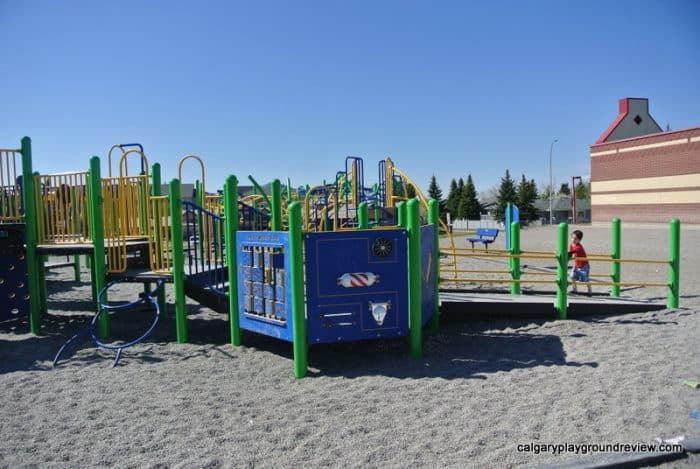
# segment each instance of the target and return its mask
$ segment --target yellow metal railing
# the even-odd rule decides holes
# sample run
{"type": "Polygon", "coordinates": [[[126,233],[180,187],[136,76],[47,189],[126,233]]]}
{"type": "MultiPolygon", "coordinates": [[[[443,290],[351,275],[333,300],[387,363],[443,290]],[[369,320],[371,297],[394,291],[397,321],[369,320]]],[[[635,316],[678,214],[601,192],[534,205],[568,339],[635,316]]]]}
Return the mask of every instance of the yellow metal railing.
{"type": "Polygon", "coordinates": [[[87,213],[88,209],[87,190],[87,172],[73,172],[35,176],[35,197],[38,232],[38,243],[43,244],[77,244],[90,242],[88,228],[87,213]]]}
{"type": "Polygon", "coordinates": [[[151,215],[152,213],[149,242],[149,256],[151,269],[155,272],[172,272],[172,262],[173,264],[172,251],[171,224],[170,220],[168,198],[167,196],[151,196],[150,199],[151,215]]]}
{"type": "Polygon", "coordinates": [[[21,154],[16,150],[4,150],[0,149],[0,221],[21,221],[21,215],[20,211],[21,203],[21,194],[18,182],[18,177],[21,173],[21,154]]]}

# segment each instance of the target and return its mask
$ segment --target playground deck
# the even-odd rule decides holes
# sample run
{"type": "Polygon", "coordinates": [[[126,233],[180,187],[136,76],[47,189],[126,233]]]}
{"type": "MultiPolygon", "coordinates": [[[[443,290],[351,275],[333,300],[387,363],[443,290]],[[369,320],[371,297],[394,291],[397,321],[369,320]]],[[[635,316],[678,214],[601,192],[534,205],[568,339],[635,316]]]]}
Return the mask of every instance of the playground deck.
{"type": "MultiPolygon", "coordinates": [[[[466,292],[440,292],[440,307],[441,313],[456,317],[467,317],[475,319],[526,318],[556,318],[556,313],[554,307],[555,295],[535,294],[511,295],[513,294],[486,292],[482,293],[466,292]]],[[[666,309],[666,304],[661,300],[656,301],[636,299],[627,297],[612,298],[608,296],[594,295],[590,296],[580,295],[567,295],[568,308],[567,316],[571,319],[600,315],[618,315],[666,309]]]]}

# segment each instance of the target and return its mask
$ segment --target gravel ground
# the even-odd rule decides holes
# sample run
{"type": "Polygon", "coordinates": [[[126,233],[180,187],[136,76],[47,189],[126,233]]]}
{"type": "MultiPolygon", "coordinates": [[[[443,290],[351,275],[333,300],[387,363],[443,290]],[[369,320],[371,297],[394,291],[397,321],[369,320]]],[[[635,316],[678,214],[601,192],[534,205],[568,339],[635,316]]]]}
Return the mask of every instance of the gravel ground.
{"type": "MultiPolygon", "coordinates": [[[[682,384],[683,379],[700,380],[698,349],[700,329],[700,268],[697,263],[700,227],[682,227],[681,308],[563,321],[500,320],[483,321],[454,318],[442,324],[439,332],[425,335],[423,359],[411,360],[405,340],[334,344],[310,347],[310,375],[301,381],[293,378],[291,345],[265,337],[245,333],[243,347],[229,346],[227,319],[188,300],[190,344],[176,344],[172,311],[147,341],[125,351],[119,367],[109,368],[114,355],[87,342],[69,353],[56,369],[50,363],[62,343],[91,319],[90,285],[73,281],[71,268],[58,269],[47,275],[50,298],[42,336],[29,335],[25,319],[0,323],[0,382],[5,394],[0,412],[0,466],[5,467],[334,467],[513,467],[560,463],[583,457],[572,453],[526,452],[519,444],[616,444],[654,443],[655,438],[700,437],[700,420],[689,417],[692,409],[700,409],[700,390],[682,384]]],[[[668,227],[622,225],[623,258],[664,259],[668,257],[668,227]]],[[[523,229],[521,234],[523,251],[554,251],[556,235],[553,226],[523,229]]],[[[623,281],[666,281],[665,267],[626,263],[622,268],[623,281]]],[[[610,226],[582,226],[587,253],[609,253],[610,226]]],[[[663,302],[667,292],[657,287],[625,288],[622,295],[663,302]]],[[[700,454],[664,466],[669,467],[699,467],[700,454]]],[[[591,277],[606,281],[609,265],[595,263],[591,277]]],[[[117,295],[133,299],[141,287],[125,286],[117,295]]],[[[548,268],[550,260],[527,261],[531,267],[548,268]]],[[[472,261],[474,266],[499,265],[489,259],[472,261]]],[[[494,247],[503,248],[502,235],[494,247]]]]}

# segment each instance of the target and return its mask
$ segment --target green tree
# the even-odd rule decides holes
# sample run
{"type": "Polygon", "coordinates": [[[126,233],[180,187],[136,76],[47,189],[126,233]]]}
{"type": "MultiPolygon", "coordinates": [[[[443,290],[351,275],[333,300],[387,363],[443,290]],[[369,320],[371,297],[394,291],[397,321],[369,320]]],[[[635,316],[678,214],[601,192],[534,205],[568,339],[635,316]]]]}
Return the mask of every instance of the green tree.
{"type": "Polygon", "coordinates": [[[588,199],[590,196],[590,182],[585,182],[579,181],[579,182],[576,187],[575,194],[576,192],[576,198],[579,199],[588,199]]]}
{"type": "Polygon", "coordinates": [[[462,191],[462,199],[464,202],[464,210],[465,218],[472,220],[475,220],[480,218],[481,207],[473,181],[471,174],[469,174],[466,182],[462,191]]]}
{"type": "Polygon", "coordinates": [[[568,183],[563,183],[560,188],[559,190],[559,194],[562,195],[571,195],[571,190],[568,183]]]}
{"type": "Polygon", "coordinates": [[[450,213],[453,218],[456,218],[457,208],[458,201],[459,197],[458,189],[456,180],[454,178],[451,180],[450,189],[447,199],[446,204],[446,211],[450,213]]]}
{"type": "Polygon", "coordinates": [[[444,214],[446,209],[445,204],[443,197],[442,192],[436,180],[435,175],[432,175],[428,190],[428,197],[437,201],[438,201],[439,211],[439,216],[444,219],[444,214]]]}
{"type": "Polygon", "coordinates": [[[411,184],[407,184],[407,195],[408,199],[415,198],[417,194],[416,191],[415,187],[411,184]]]}
{"type": "Polygon", "coordinates": [[[517,193],[514,181],[510,175],[509,170],[506,170],[505,176],[501,179],[501,183],[498,192],[496,209],[495,210],[495,216],[499,221],[504,219],[505,210],[508,202],[517,203],[517,193]]]}
{"type": "Polygon", "coordinates": [[[536,184],[534,180],[527,180],[524,174],[523,174],[520,182],[517,188],[517,204],[521,219],[527,221],[533,220],[537,218],[537,212],[534,203],[538,197],[536,184]]]}

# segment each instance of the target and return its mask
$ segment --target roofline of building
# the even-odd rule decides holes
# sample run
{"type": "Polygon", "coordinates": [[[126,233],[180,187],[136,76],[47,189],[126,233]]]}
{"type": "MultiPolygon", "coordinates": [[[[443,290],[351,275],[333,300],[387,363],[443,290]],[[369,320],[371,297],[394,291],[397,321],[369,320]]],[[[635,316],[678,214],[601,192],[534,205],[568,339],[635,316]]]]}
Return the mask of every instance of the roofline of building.
{"type": "Polygon", "coordinates": [[[589,148],[595,148],[602,147],[608,145],[618,144],[626,142],[630,142],[642,139],[664,135],[670,135],[676,133],[684,132],[692,130],[700,130],[700,126],[695,126],[682,129],[658,132],[624,139],[616,140],[609,142],[591,144],[589,148]]]}

